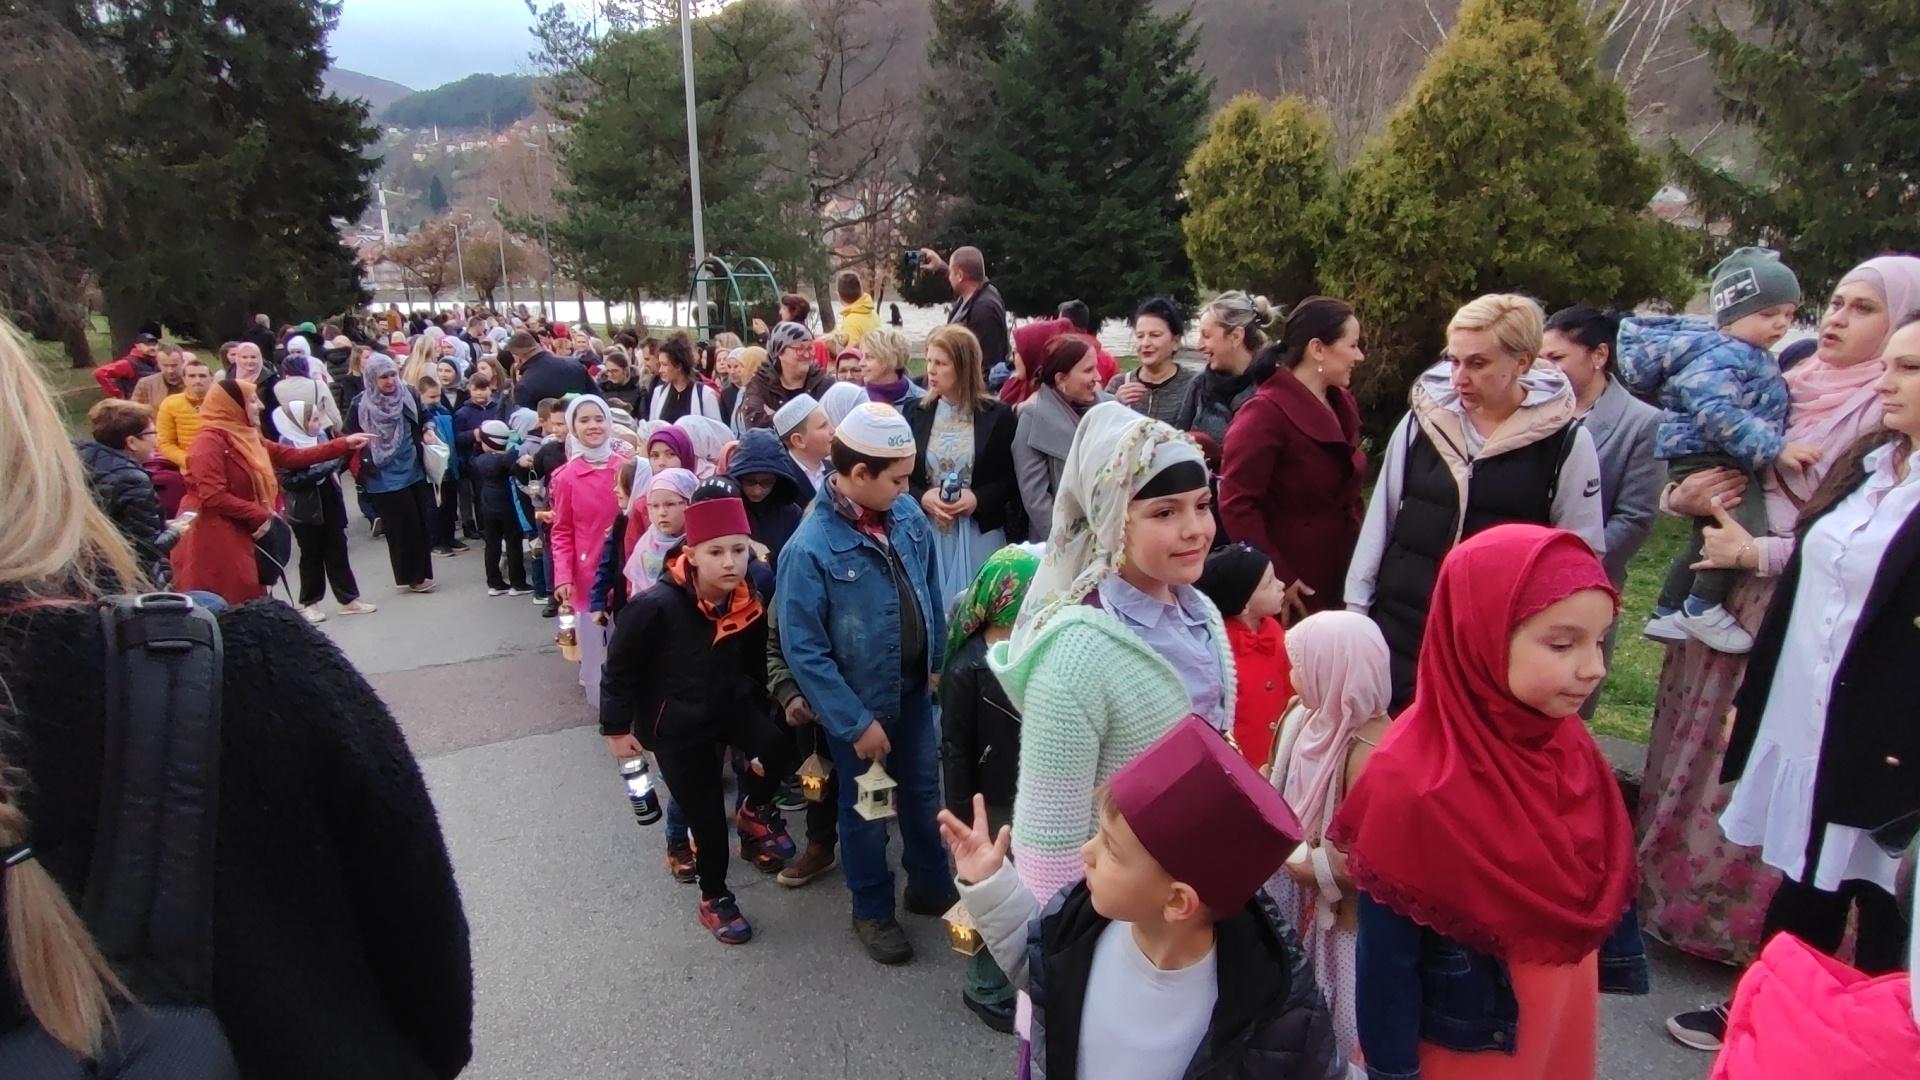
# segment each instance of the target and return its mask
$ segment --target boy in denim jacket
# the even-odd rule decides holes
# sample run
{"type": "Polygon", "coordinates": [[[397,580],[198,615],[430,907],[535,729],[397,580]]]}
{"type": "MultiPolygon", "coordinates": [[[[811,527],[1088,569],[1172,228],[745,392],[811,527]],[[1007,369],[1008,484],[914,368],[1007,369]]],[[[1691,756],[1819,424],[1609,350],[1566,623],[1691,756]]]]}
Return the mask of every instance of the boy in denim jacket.
{"type": "Polygon", "coordinates": [[[778,569],[776,603],[782,650],[801,694],[817,716],[838,777],[840,860],[852,897],[854,931],[874,961],[886,964],[905,963],[913,951],[895,916],[894,881],[886,858],[887,823],[867,820],[855,811],[856,779],[878,760],[895,782],[909,912],[938,917],[956,902],[938,832],[939,786],[932,694],[945,632],[931,531],[920,505],[906,492],[918,451],[908,422],[891,406],[869,402],[848,413],[835,432],[823,488],[783,550],[778,569]]]}
{"type": "MultiPolygon", "coordinates": [[[[1785,440],[1789,393],[1772,348],[1790,328],[1801,293],[1796,277],[1771,250],[1743,247],[1712,270],[1713,325],[1686,317],[1629,318],[1620,329],[1620,375],[1629,388],[1644,394],[1657,391],[1657,403],[1667,411],[1656,437],[1656,457],[1668,462],[1671,482],[1711,468],[1734,468],[1746,476],[1748,488],[1731,515],[1753,535],[1766,535],[1767,525],[1757,474],[1772,466],[1801,470],[1819,459],[1816,448],[1785,440]]],[[[1716,523],[1712,517],[1694,519],[1691,542],[1676,553],[1645,635],[1668,644],[1694,638],[1723,653],[1744,654],[1752,647],[1752,637],[1723,605],[1739,572],[1724,570],[1694,570],[1706,526],[1716,523]]]]}

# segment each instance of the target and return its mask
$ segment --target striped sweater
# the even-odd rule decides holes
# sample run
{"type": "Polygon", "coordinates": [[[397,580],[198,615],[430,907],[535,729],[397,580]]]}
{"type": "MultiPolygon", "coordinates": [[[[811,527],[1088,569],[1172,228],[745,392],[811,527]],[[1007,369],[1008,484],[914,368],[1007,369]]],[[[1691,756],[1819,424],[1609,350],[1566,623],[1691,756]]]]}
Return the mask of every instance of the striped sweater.
{"type": "MultiPolygon", "coordinates": [[[[1191,710],[1188,692],[1172,666],[1110,613],[1089,605],[1067,608],[1051,618],[1017,660],[1012,659],[1008,642],[997,643],[989,653],[989,665],[1022,717],[1020,768],[1013,819],[1012,855],[1021,880],[1035,898],[1050,898],[1085,875],[1079,849],[1096,832],[1093,792],[1191,710]]],[[[1203,596],[1212,640],[1217,644],[1226,714],[1231,716],[1235,699],[1235,674],[1222,619],[1203,596]]]]}

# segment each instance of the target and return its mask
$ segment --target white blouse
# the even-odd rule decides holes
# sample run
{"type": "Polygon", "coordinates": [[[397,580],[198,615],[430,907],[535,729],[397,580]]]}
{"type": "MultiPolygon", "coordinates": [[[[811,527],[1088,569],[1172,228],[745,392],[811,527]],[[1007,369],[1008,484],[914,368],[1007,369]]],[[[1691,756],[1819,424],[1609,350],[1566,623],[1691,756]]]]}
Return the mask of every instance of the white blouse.
{"type": "Polygon", "coordinates": [[[1920,506],[1920,450],[1909,454],[1905,480],[1895,477],[1892,444],[1875,449],[1865,460],[1866,480],[1810,529],[1801,546],[1801,570],[1781,651],[1751,755],[1720,822],[1729,841],[1761,848],[1761,859],[1793,879],[1833,892],[1846,880],[1866,880],[1892,892],[1897,861],[1885,854],[1863,829],[1827,823],[1818,865],[1809,876],[1805,857],[1814,822],[1812,810],[1820,754],[1835,675],[1853,635],[1887,548],[1908,517],[1920,506]]]}

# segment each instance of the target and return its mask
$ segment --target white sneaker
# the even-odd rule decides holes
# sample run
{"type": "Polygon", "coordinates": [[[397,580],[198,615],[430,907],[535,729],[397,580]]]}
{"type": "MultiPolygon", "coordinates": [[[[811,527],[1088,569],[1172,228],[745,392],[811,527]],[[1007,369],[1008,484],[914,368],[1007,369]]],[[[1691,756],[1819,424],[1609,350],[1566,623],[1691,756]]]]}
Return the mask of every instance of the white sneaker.
{"type": "Polygon", "coordinates": [[[406,591],[421,594],[434,592],[437,587],[437,582],[431,578],[423,582],[405,587],[406,591]]]}
{"type": "Polygon", "coordinates": [[[338,610],[339,614],[348,615],[371,614],[378,610],[376,606],[362,600],[355,601],[340,605],[338,610]]]}
{"type": "Polygon", "coordinates": [[[1716,605],[1697,615],[1687,615],[1683,609],[1676,617],[1676,625],[1692,638],[1721,653],[1734,655],[1747,654],[1754,644],[1752,635],[1739,624],[1723,605],[1716,605]]]}
{"type": "Polygon", "coordinates": [[[316,604],[300,608],[302,614],[310,624],[317,624],[323,622],[327,617],[326,613],[316,604]]]}
{"type": "Polygon", "coordinates": [[[486,594],[490,597],[496,597],[508,595],[508,589],[500,588],[489,587],[486,594]]]}
{"type": "Polygon", "coordinates": [[[1651,640],[1666,644],[1679,644],[1689,640],[1688,634],[1680,626],[1678,621],[1682,613],[1677,610],[1663,615],[1657,614],[1651,617],[1643,628],[1643,636],[1651,640]]]}

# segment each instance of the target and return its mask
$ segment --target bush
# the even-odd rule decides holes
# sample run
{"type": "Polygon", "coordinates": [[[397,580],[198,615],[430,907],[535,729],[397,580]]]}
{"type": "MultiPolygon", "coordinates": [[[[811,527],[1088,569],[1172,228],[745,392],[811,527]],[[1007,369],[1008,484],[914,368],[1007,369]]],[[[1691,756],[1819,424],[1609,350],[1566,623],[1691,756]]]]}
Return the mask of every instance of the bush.
{"type": "Polygon", "coordinates": [[[1342,186],[1344,232],[1322,264],[1322,287],[1353,302],[1365,323],[1371,360],[1360,369],[1355,389],[1368,403],[1398,404],[1416,375],[1436,357],[1447,321],[1462,302],[1484,292],[1513,291],[1534,295],[1551,309],[1578,301],[1627,306],[1652,299],[1678,301],[1690,292],[1684,235],[1644,213],[1661,179],[1658,167],[1631,139],[1624,95],[1599,67],[1596,35],[1577,0],[1466,0],[1454,31],[1432,57],[1381,140],[1360,159],[1342,186]]]}
{"type": "Polygon", "coordinates": [[[1241,95],[1216,114],[1188,162],[1184,176],[1189,209],[1183,223],[1186,249],[1201,283],[1211,289],[1240,288],[1290,303],[1315,291],[1317,263],[1328,245],[1334,180],[1332,123],[1324,112],[1294,95],[1270,103],[1254,95],[1241,95]]]}

